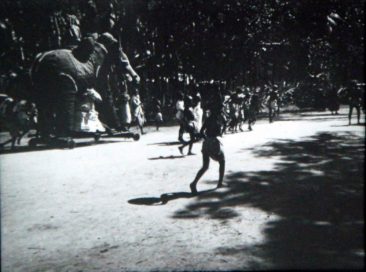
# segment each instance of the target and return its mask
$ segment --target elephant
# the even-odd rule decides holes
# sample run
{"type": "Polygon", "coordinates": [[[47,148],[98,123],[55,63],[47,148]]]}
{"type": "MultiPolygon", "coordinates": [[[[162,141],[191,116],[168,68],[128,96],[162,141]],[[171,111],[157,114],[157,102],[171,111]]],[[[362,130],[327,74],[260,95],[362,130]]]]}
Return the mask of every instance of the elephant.
{"type": "Polygon", "coordinates": [[[60,137],[71,137],[73,129],[75,106],[79,95],[83,94],[87,88],[94,88],[101,92],[103,103],[102,107],[105,111],[100,115],[103,123],[103,118],[107,120],[109,115],[115,115],[113,103],[108,92],[108,80],[111,66],[116,67],[116,71],[122,74],[128,74],[139,83],[140,78],[131,65],[127,56],[123,51],[117,40],[110,33],[103,33],[98,38],[94,37],[90,37],[83,39],[79,46],[73,49],[60,49],[44,52],[37,55],[31,68],[31,77],[33,88],[35,101],[38,107],[39,113],[39,132],[42,138],[47,138],[53,135],[60,137]]]}

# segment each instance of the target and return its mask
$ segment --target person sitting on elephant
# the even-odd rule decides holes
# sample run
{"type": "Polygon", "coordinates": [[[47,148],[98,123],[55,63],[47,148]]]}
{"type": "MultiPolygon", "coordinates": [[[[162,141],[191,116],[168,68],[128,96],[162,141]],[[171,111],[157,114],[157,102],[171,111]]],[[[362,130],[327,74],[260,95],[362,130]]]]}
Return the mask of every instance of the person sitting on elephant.
{"type": "Polygon", "coordinates": [[[75,58],[84,63],[88,61],[94,51],[95,41],[95,40],[92,36],[85,38],[81,41],[77,47],[72,50],[72,52],[75,58]]]}
{"type": "Polygon", "coordinates": [[[113,94],[113,89],[118,87],[114,86],[113,85],[115,79],[113,77],[114,74],[125,74],[129,75],[137,82],[141,81],[138,75],[133,69],[130,64],[127,55],[123,51],[118,42],[111,34],[105,33],[100,36],[99,40],[114,50],[118,50],[120,52],[118,64],[114,64],[115,60],[111,58],[107,58],[105,62],[110,64],[101,67],[98,73],[98,90],[100,90],[103,100],[98,109],[101,115],[100,117],[103,123],[104,123],[110,128],[114,128],[121,131],[122,127],[121,120],[118,115],[117,108],[114,102],[115,98],[113,94]]]}

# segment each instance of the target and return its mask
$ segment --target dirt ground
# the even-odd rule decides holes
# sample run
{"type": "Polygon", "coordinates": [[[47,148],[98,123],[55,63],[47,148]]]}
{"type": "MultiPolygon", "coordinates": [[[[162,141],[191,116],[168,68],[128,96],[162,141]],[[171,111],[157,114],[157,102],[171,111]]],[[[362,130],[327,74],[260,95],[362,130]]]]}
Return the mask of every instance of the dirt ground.
{"type": "Polygon", "coordinates": [[[4,149],[0,157],[1,185],[1,271],[101,271],[242,270],[296,268],[362,268],[364,264],[364,243],[363,190],[365,125],[349,125],[345,108],[336,117],[327,112],[313,112],[281,115],[272,125],[265,120],[258,122],[252,131],[224,135],[223,140],[226,156],[226,170],[223,188],[215,190],[218,176],[218,164],[212,161],[209,169],[198,184],[199,196],[190,195],[189,186],[201,164],[201,143],[194,145],[195,156],[181,156],[177,147],[177,127],[163,127],[158,133],[152,129],[137,142],[127,139],[102,139],[101,143],[95,145],[91,139],[78,140],[79,144],[75,149],[32,149],[24,145],[13,152],[4,149]]]}

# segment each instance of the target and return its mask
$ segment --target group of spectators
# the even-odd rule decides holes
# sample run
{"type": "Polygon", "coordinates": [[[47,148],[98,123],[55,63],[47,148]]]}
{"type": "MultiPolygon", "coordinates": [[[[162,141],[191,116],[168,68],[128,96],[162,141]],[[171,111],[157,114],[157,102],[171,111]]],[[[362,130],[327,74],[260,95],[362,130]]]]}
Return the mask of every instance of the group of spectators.
{"type": "MultiPolygon", "coordinates": [[[[187,94],[179,93],[175,107],[176,111],[176,118],[181,124],[178,137],[178,140],[182,141],[182,131],[188,131],[187,126],[182,124],[194,121],[198,132],[203,121],[196,117],[197,107],[203,112],[203,119],[207,116],[206,112],[214,105],[221,113],[224,125],[223,132],[229,131],[236,132],[239,130],[243,132],[242,125],[248,121],[248,129],[251,131],[259,113],[267,114],[269,122],[273,122],[275,117],[279,115],[282,108],[296,104],[297,95],[304,89],[309,91],[304,93],[305,99],[313,99],[313,109],[324,110],[328,109],[333,114],[338,114],[341,103],[347,104],[354,107],[359,115],[360,110],[364,104],[363,84],[357,81],[353,80],[346,86],[336,87],[336,85],[326,84],[315,85],[308,90],[304,83],[292,83],[280,82],[276,84],[268,83],[261,86],[238,86],[234,90],[222,92],[223,91],[211,92],[216,95],[205,95],[201,98],[199,92],[195,91],[187,94]],[[318,104],[322,106],[317,108],[318,104]]],[[[312,109],[311,104],[308,109],[312,109]]]]}

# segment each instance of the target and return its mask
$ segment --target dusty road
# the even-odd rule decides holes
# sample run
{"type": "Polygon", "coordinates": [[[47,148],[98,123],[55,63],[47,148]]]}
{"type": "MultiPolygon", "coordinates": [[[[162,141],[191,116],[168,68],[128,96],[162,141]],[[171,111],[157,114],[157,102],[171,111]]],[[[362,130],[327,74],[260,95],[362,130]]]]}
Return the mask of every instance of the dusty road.
{"type": "Polygon", "coordinates": [[[282,115],[281,119],[271,124],[263,121],[256,124],[253,131],[226,135],[223,139],[227,163],[224,188],[214,190],[218,176],[218,164],[212,161],[210,167],[198,185],[199,196],[191,196],[189,186],[201,164],[200,143],[192,149],[198,155],[181,157],[177,148],[177,127],[162,128],[160,132],[150,132],[139,141],[115,140],[103,144],[80,146],[72,150],[55,149],[30,151],[25,147],[18,152],[1,154],[0,158],[1,182],[1,259],[2,271],[100,271],[233,270],[291,268],[362,268],[364,263],[363,225],[364,126],[348,125],[344,109],[338,117],[324,112],[282,115]]]}

